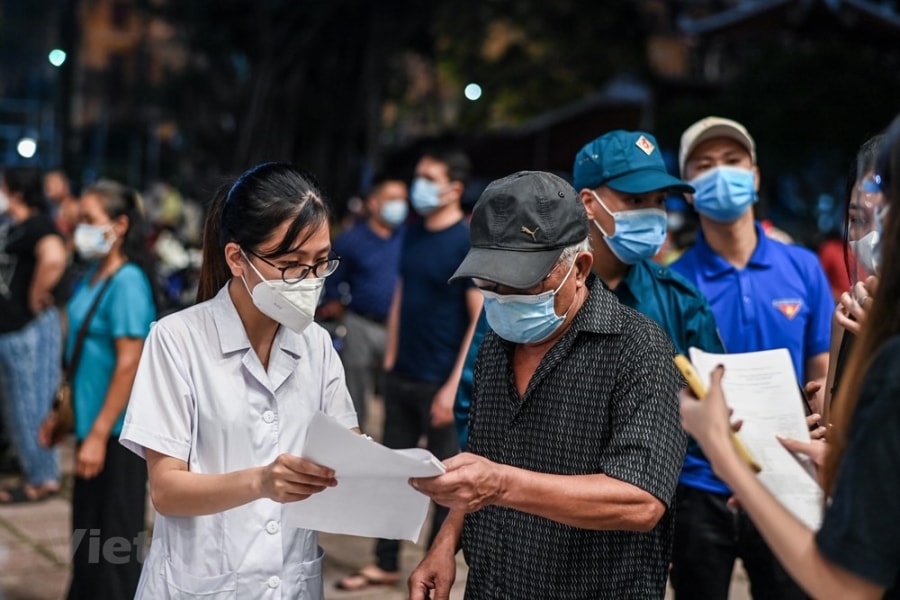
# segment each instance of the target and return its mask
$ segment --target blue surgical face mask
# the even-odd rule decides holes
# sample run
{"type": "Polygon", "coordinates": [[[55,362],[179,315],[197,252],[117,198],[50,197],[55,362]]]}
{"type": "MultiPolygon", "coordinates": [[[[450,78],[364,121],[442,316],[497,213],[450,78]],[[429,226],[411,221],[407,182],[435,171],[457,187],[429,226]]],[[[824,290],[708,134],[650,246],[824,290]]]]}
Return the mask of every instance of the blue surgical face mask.
{"type": "Polygon", "coordinates": [[[422,216],[427,216],[436,210],[440,205],[440,201],[441,185],[421,177],[416,177],[413,182],[410,191],[410,200],[416,212],[422,216]]]}
{"type": "Polygon", "coordinates": [[[382,203],[380,210],[380,217],[385,223],[392,227],[396,227],[403,223],[407,217],[408,213],[408,205],[405,199],[389,199],[382,203]]]}
{"type": "Polygon", "coordinates": [[[696,189],[693,196],[695,209],[702,215],[719,222],[730,222],[734,221],[744,214],[758,198],[755,189],[755,175],[753,170],[728,166],[719,166],[702,174],[689,182],[696,189]]]}
{"type": "Polygon", "coordinates": [[[549,338],[564,322],[568,313],[561,316],[556,315],[554,307],[554,298],[564,284],[574,267],[574,259],[558,289],[535,295],[502,295],[486,290],[480,290],[484,297],[484,307],[488,323],[493,331],[502,338],[514,343],[537,343],[549,338]]]}
{"type": "Polygon", "coordinates": [[[625,264],[635,264],[643,260],[651,258],[658,253],[666,239],[667,216],[665,211],[653,208],[623,211],[613,213],[606,206],[597,193],[591,190],[598,203],[614,220],[615,233],[610,236],[595,219],[593,223],[603,235],[603,239],[615,256],[625,264]]]}

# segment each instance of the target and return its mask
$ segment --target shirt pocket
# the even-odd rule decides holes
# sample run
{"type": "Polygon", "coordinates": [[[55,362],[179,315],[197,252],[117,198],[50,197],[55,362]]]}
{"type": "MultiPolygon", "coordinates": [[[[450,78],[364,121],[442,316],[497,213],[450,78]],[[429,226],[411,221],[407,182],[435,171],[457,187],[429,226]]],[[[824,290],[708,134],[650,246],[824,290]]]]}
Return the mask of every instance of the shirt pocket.
{"type": "Polygon", "coordinates": [[[177,600],[199,598],[206,600],[233,600],[237,598],[237,580],[235,572],[206,576],[195,576],[174,565],[170,560],[165,560],[165,578],[169,600],[177,600]]]}
{"type": "Polygon", "coordinates": [[[317,556],[313,560],[297,563],[293,567],[286,564],[284,574],[287,579],[291,580],[290,587],[298,592],[296,597],[301,597],[305,600],[324,600],[323,567],[324,552],[320,546],[317,550],[317,556]]]}

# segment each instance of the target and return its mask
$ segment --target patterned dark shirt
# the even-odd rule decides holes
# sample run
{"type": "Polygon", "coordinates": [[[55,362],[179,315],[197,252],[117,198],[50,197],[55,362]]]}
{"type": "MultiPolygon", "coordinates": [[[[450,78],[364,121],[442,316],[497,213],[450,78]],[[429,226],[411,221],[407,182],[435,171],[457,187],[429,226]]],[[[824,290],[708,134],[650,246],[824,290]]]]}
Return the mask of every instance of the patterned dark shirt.
{"type": "Polygon", "coordinates": [[[508,508],[491,506],[466,516],[461,542],[469,568],[465,598],[469,600],[494,599],[643,599],[664,597],[673,531],[673,503],[677,477],[685,455],[686,437],[681,429],[677,401],[680,379],[672,363],[673,347],[662,329],[648,318],[618,302],[592,275],[588,281],[589,295],[564,336],[544,355],[521,400],[516,390],[512,368],[514,345],[489,332],[485,337],[475,367],[474,395],[470,423],[469,450],[493,461],[536,472],[570,475],[603,474],[647,490],[667,506],[665,515],[651,532],[597,531],[578,528],[508,508]]]}

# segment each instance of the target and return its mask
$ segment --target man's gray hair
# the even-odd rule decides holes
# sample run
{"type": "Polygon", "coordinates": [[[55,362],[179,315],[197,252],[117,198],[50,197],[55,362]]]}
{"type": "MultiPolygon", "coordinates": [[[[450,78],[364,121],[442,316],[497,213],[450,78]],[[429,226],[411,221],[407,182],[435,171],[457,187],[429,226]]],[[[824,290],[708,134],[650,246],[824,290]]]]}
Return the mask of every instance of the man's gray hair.
{"type": "Polygon", "coordinates": [[[578,243],[564,248],[558,260],[560,262],[568,263],[572,261],[576,255],[582,252],[592,252],[592,250],[589,235],[585,239],[578,243]]]}

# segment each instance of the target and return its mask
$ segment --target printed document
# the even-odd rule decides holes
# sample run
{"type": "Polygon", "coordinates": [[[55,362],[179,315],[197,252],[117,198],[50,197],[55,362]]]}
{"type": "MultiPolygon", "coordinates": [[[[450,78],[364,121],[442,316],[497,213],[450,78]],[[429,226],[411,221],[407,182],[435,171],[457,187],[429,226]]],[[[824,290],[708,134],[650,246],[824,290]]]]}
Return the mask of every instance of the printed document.
{"type": "Polygon", "coordinates": [[[775,435],[807,441],[811,440],[805,417],[804,403],[788,350],[784,348],[757,352],[733,354],[711,354],[690,347],[690,358],[704,384],[708,387],[711,373],[719,363],[725,366],[722,384],[728,406],[733,409],[732,420],[743,419],[743,426],[737,434],[763,469],[758,478],[786,508],[811,529],[817,530],[822,520],[822,491],[817,482],[813,465],[806,457],[798,457],[786,450],[777,439],[775,435]]]}
{"type": "Polygon", "coordinates": [[[393,450],[350,430],[322,412],[317,412],[310,423],[300,456],[334,470],[338,485],[298,502],[284,504],[283,512],[286,525],[319,531],[389,539],[406,539],[414,542],[418,540],[427,515],[430,499],[410,486],[407,478],[436,476],[446,472],[443,464],[427,450],[418,448],[393,450]]]}

